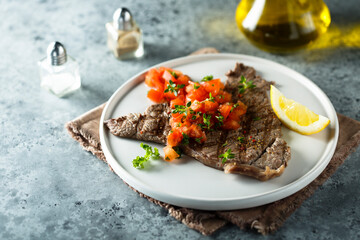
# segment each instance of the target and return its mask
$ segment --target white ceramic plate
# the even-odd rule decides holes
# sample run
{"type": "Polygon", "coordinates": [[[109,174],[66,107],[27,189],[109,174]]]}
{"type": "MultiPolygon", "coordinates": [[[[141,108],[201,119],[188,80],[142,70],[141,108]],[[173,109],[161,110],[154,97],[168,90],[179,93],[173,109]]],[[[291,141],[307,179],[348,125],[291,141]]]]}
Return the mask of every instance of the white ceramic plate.
{"type": "MultiPolygon", "coordinates": [[[[339,131],[337,116],[333,106],[325,94],[311,81],[297,72],[275,62],[251,56],[232,54],[211,54],[179,58],[156,65],[169,67],[179,70],[188,75],[194,80],[198,80],[207,75],[211,74],[216,78],[220,77],[223,83],[226,79],[225,74],[229,69],[233,69],[237,61],[255,68],[262,77],[269,81],[275,81],[278,88],[285,95],[311,108],[314,112],[328,117],[331,121],[330,125],[322,132],[309,136],[304,136],[284,128],[283,133],[285,139],[291,148],[292,156],[288,166],[280,177],[264,182],[247,177],[231,174],[225,174],[221,171],[208,167],[189,157],[184,156],[182,160],[170,163],[160,160],[152,160],[150,166],[144,169],[135,169],[132,165],[132,161],[137,155],[144,156],[144,151],[140,146],[140,141],[124,139],[111,135],[103,125],[103,121],[133,112],[143,112],[152,102],[145,97],[148,89],[143,82],[147,69],[130,79],[117,90],[109,100],[103,111],[100,124],[100,135],[102,148],[107,160],[115,172],[128,184],[139,191],[155,199],[178,206],[207,210],[226,210],[247,208],[266,204],[286,197],[300,190],[316,178],[328,164],[335,150],[339,131]]],[[[158,148],[162,156],[164,156],[161,145],[150,143],[154,147],[158,148]]]]}

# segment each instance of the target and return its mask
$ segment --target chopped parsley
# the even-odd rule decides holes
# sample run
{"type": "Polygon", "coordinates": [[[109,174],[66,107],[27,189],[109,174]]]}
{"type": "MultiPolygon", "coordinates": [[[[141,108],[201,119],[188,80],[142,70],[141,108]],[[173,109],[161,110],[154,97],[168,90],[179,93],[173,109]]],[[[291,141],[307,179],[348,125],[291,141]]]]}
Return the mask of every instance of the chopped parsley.
{"type": "Polygon", "coordinates": [[[223,125],[224,117],[221,115],[217,116],[215,116],[217,119],[220,127],[221,126],[223,125]]]}
{"type": "Polygon", "coordinates": [[[189,139],[190,139],[188,135],[184,133],[182,133],[183,139],[182,140],[182,144],[187,145],[189,144],[189,139]]]}
{"type": "Polygon", "coordinates": [[[247,81],[245,77],[242,74],[241,79],[239,83],[238,90],[238,92],[241,94],[245,92],[247,88],[248,89],[251,89],[257,86],[253,84],[253,81],[247,81]]]}
{"type": "Polygon", "coordinates": [[[205,100],[210,101],[214,103],[215,103],[215,99],[212,95],[210,91],[209,96],[210,97],[204,100],[207,101],[205,100]]]}
{"type": "Polygon", "coordinates": [[[219,154],[219,158],[222,158],[222,164],[223,164],[229,159],[231,159],[235,157],[235,154],[231,153],[231,149],[229,148],[226,152],[220,155],[219,154]]]}
{"type": "Polygon", "coordinates": [[[205,76],[201,81],[202,82],[207,82],[213,80],[213,75],[207,75],[209,76],[205,76]]]}
{"type": "Polygon", "coordinates": [[[193,86],[195,90],[201,87],[199,86],[201,85],[197,85],[196,82],[193,86]]]}
{"type": "Polygon", "coordinates": [[[173,147],[173,148],[175,151],[179,156],[178,158],[181,158],[182,154],[182,153],[181,149],[177,146],[173,147]]]}
{"type": "Polygon", "coordinates": [[[232,111],[239,106],[239,103],[237,103],[233,105],[230,111],[230,112],[234,112],[232,111]]]}
{"type": "Polygon", "coordinates": [[[191,115],[192,114],[195,114],[195,111],[190,108],[191,104],[191,101],[187,102],[186,106],[182,105],[175,105],[175,109],[172,110],[172,113],[175,113],[184,114],[186,117],[189,111],[191,115]]]}
{"type": "Polygon", "coordinates": [[[164,91],[164,93],[171,92],[176,96],[178,95],[178,90],[185,87],[185,84],[182,84],[178,85],[171,80],[170,79],[168,86],[167,84],[167,88],[164,91]]]}
{"type": "Polygon", "coordinates": [[[261,119],[261,117],[257,117],[253,118],[253,121],[257,121],[261,119]]]}
{"type": "Polygon", "coordinates": [[[211,115],[209,115],[203,114],[203,117],[204,127],[208,129],[209,130],[211,126],[211,115]]]}
{"type": "Polygon", "coordinates": [[[175,105],[175,109],[171,111],[173,112],[171,113],[176,113],[183,114],[187,112],[187,110],[186,106],[180,105],[175,105]]]}
{"type": "Polygon", "coordinates": [[[201,138],[195,138],[195,141],[200,144],[201,143],[201,139],[204,137],[199,137],[201,138]]]}
{"type": "Polygon", "coordinates": [[[158,149],[154,147],[154,151],[152,148],[152,147],[146,144],[141,143],[140,145],[146,152],[144,157],[137,156],[132,162],[134,167],[137,168],[144,168],[144,163],[150,160],[151,159],[159,159],[160,157],[160,155],[158,149]]]}
{"type": "Polygon", "coordinates": [[[244,137],[238,137],[237,140],[241,143],[245,142],[244,141],[244,137]]]}
{"type": "Polygon", "coordinates": [[[179,77],[178,76],[174,71],[169,71],[170,73],[175,79],[179,77]]]}

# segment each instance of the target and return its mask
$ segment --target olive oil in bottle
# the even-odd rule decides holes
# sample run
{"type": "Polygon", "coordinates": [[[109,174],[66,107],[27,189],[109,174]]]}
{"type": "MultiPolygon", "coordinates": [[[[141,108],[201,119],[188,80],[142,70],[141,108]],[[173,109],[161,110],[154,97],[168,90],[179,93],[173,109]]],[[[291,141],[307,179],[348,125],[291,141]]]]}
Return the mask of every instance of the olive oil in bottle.
{"type": "Polygon", "coordinates": [[[263,50],[276,53],[286,53],[303,48],[316,39],[323,33],[325,33],[331,21],[329,10],[322,0],[242,0],[239,4],[236,11],[236,21],[240,29],[251,43],[263,50]]]}

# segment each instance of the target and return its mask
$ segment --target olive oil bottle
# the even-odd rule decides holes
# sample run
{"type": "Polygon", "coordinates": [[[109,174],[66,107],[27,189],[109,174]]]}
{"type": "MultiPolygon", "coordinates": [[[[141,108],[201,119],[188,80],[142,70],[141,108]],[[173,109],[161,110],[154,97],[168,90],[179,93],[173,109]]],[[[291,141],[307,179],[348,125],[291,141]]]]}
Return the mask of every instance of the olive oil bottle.
{"type": "Polygon", "coordinates": [[[315,40],[323,33],[325,33],[331,21],[329,10],[322,0],[242,0],[239,4],[236,11],[236,19],[237,25],[251,43],[263,50],[276,53],[285,53],[300,49],[306,46],[315,40]]]}

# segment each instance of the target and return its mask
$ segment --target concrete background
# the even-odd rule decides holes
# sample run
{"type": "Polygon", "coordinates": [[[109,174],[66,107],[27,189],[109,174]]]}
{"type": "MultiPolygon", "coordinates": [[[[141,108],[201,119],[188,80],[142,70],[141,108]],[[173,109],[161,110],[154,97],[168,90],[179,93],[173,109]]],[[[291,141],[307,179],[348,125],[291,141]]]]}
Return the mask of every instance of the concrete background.
{"type": "MultiPolygon", "coordinates": [[[[250,231],[243,231],[232,225],[227,226],[210,237],[205,237],[169,216],[166,211],[142,198],[131,190],[114,174],[109,171],[107,165],[83,150],[65,131],[64,124],[88,110],[106,101],[119,86],[131,76],[157,63],[185,55],[202,47],[211,46],[225,52],[246,54],[266,58],[283,64],[305,75],[313,81],[327,94],[337,111],[360,121],[360,6],[357,0],[346,1],[336,0],[326,1],[332,14],[332,25],[321,46],[316,44],[313,49],[286,56],[276,55],[264,52],[250,45],[236,27],[234,13],[238,1],[189,1],[139,1],[84,1],[52,1],[48,0],[32,1],[0,0],[0,114],[0,132],[1,136],[0,159],[0,239],[222,239],[264,239],[264,237],[250,231]],[[59,99],[40,88],[37,65],[37,61],[45,56],[47,44],[56,39],[65,44],[69,54],[78,60],[81,68],[82,89],[67,98],[59,99]],[[141,60],[121,61],[115,59],[106,47],[105,23],[110,20],[115,9],[122,6],[128,7],[143,30],[146,54],[141,60]]],[[[359,186],[360,152],[359,148],[346,161],[331,178],[290,217],[279,231],[265,239],[360,239],[360,207],[359,186]]]]}

